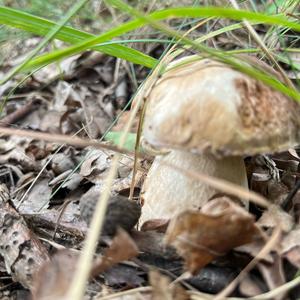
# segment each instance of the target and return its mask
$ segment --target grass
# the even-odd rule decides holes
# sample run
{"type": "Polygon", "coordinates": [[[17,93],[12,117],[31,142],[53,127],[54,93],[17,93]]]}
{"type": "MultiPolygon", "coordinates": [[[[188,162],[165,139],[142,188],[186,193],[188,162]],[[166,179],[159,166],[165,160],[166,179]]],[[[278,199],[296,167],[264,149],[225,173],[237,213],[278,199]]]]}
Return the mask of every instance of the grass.
{"type": "MultiPolygon", "coordinates": [[[[216,50],[205,46],[180,35],[170,28],[158,22],[157,20],[163,20],[168,18],[205,17],[221,17],[234,20],[241,20],[248,19],[253,22],[264,22],[265,24],[278,25],[300,32],[300,24],[291,21],[283,15],[278,15],[274,16],[261,13],[256,13],[244,10],[245,11],[227,8],[211,7],[192,7],[174,8],[163,10],[153,13],[148,16],[141,14],[137,10],[118,0],[112,0],[106,2],[119,8],[122,12],[126,12],[135,17],[135,20],[127,22],[112,29],[99,36],[86,38],[85,40],[65,49],[53,51],[51,53],[43,55],[35,59],[31,59],[34,55],[30,57],[14,71],[6,76],[0,83],[7,81],[16,71],[29,70],[55,62],[59,61],[67,57],[81,52],[106,41],[134,30],[148,24],[181,42],[194,48],[195,50],[206,53],[219,59],[226,63],[230,64],[239,70],[244,72],[251,76],[259,79],[298,101],[300,100],[300,95],[298,92],[266,74],[263,74],[261,70],[256,70],[250,66],[246,66],[216,50]]],[[[132,62],[139,57],[144,63],[145,59],[145,54],[136,52],[133,54],[128,46],[123,52],[114,45],[102,45],[100,51],[104,48],[110,47],[114,49],[110,54],[127,60],[132,62]]],[[[35,21],[42,26],[46,23],[44,20],[38,20],[32,16],[19,14],[17,19],[18,21],[17,26],[21,27],[31,22],[35,21]]],[[[4,7],[0,8],[0,22],[4,22],[12,24],[10,21],[12,16],[16,16],[18,12],[13,12],[4,7]]],[[[69,33],[75,34],[73,30],[69,28],[63,28],[69,33]]],[[[42,43],[37,48],[42,48],[42,43]]],[[[53,26],[51,26],[49,30],[53,30],[53,26]]],[[[76,37],[80,34],[76,32],[76,37]]],[[[152,67],[156,64],[153,62],[152,67]]]]}
{"type": "MultiPolygon", "coordinates": [[[[73,27],[77,24],[71,19],[86,2],[82,0],[72,7],[64,18],[56,18],[63,15],[68,7],[55,0],[46,3],[37,0],[33,0],[30,10],[20,2],[18,9],[13,9],[6,6],[9,1],[0,1],[0,22],[2,30],[0,37],[0,43],[11,38],[10,30],[5,31],[3,25],[20,29],[27,33],[38,35],[45,38],[29,56],[26,60],[4,78],[1,83],[10,79],[18,73],[33,72],[37,69],[52,63],[58,62],[70,56],[90,49],[108,54],[148,68],[153,70],[153,81],[164,69],[163,59],[159,60],[130,46],[132,42],[139,43],[151,42],[160,43],[176,43],[175,57],[185,50],[199,53],[203,56],[210,56],[229,64],[253,77],[259,79],[293,98],[299,102],[300,98],[299,91],[279,81],[258,69],[237,59],[234,55],[238,51],[264,53],[249,37],[249,45],[245,48],[236,49],[230,52],[214,47],[209,46],[206,42],[221,35],[232,34],[236,31],[243,29],[243,21],[247,20],[254,28],[259,24],[267,29],[263,42],[270,54],[278,60],[287,63],[296,73],[300,68],[299,64],[294,64],[289,54],[293,51],[299,51],[297,45],[293,48],[285,44],[284,35],[288,34],[299,44],[296,36],[300,31],[300,21],[288,14],[298,15],[295,1],[291,0],[286,1],[282,0],[265,6],[265,11],[259,13],[254,3],[250,2],[252,10],[248,9],[236,10],[229,7],[201,6],[163,9],[149,14],[135,8],[120,0],[109,0],[105,1],[112,14],[108,18],[119,11],[121,15],[131,17],[132,19],[105,30],[100,34],[91,33],[73,27]],[[198,39],[193,39],[178,32],[178,28],[172,27],[172,19],[183,21],[188,18],[191,24],[210,18],[209,26],[213,27],[213,22],[222,19],[230,23],[226,26],[205,33],[198,39]],[[149,39],[130,38],[137,34],[136,30],[151,26],[164,37],[163,38],[149,39]],[[53,38],[61,40],[67,44],[64,48],[37,55],[53,38]],[[44,18],[35,15],[41,10],[47,10],[44,18]],[[275,48],[278,41],[281,49],[275,48]]],[[[80,261],[79,273],[75,275],[69,294],[71,299],[80,299],[83,293],[91,262],[105,213],[107,201],[120,156],[118,154],[114,157],[111,169],[106,182],[106,188],[101,197],[96,210],[97,217],[93,218],[90,231],[80,261]]],[[[139,106],[137,104],[122,135],[117,137],[120,148],[125,145],[131,124],[139,106]]],[[[85,16],[88,9],[86,5],[81,11],[80,16],[89,21],[95,21],[95,15],[85,16]]]]}

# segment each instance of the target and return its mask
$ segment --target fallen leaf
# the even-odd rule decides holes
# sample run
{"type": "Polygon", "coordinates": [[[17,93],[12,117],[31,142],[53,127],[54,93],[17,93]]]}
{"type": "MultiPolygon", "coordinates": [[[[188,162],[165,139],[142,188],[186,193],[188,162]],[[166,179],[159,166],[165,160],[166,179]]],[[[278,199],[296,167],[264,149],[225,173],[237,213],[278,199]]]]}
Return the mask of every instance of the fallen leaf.
{"type": "Polygon", "coordinates": [[[191,211],[187,211],[180,214],[176,218],[172,219],[166,233],[166,242],[174,246],[178,252],[185,260],[188,270],[193,273],[199,270],[219,256],[225,255],[228,251],[238,246],[252,242],[259,232],[258,227],[256,227],[254,217],[241,207],[231,201],[226,197],[220,197],[212,200],[202,207],[201,212],[191,211]]]}
{"type": "Polygon", "coordinates": [[[104,255],[94,262],[92,271],[91,272],[92,276],[95,276],[107,270],[118,263],[123,261],[128,260],[138,255],[139,251],[135,243],[126,231],[120,228],[119,228],[109,248],[105,251],[104,255]]]}
{"type": "MultiPolygon", "coordinates": [[[[119,132],[109,131],[105,136],[105,140],[109,141],[113,144],[115,145],[119,145],[123,132],[119,132]]],[[[136,136],[136,134],[134,133],[128,133],[123,147],[128,150],[133,151],[135,150],[136,136]]]]}
{"type": "Polygon", "coordinates": [[[167,228],[169,224],[169,219],[152,219],[143,223],[143,224],[141,227],[141,231],[151,231],[153,230],[158,232],[162,232],[162,233],[166,232],[167,228]]]}
{"type": "Polygon", "coordinates": [[[78,258],[78,254],[69,250],[59,250],[52,258],[51,260],[43,264],[43,265],[35,275],[34,280],[34,286],[32,292],[33,300],[42,300],[57,299],[55,300],[63,299],[72,281],[78,258]]]}
{"type": "Polygon", "coordinates": [[[79,174],[87,179],[93,183],[101,183],[107,174],[111,163],[112,155],[113,157],[113,152],[109,151],[95,150],[93,150],[84,161],[81,166],[81,168],[79,174]]]}
{"type": "Polygon", "coordinates": [[[38,180],[35,184],[32,189],[25,198],[19,209],[22,213],[34,213],[41,212],[41,210],[45,210],[49,205],[50,197],[52,192],[52,188],[48,185],[49,178],[44,178],[39,180],[38,180]]]}

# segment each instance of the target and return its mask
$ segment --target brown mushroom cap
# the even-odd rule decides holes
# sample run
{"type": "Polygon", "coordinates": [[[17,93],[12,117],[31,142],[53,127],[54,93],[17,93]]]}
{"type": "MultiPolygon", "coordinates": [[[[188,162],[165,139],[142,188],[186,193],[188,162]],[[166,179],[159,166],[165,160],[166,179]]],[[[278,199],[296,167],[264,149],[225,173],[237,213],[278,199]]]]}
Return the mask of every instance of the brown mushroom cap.
{"type": "Polygon", "coordinates": [[[157,82],[151,91],[149,97],[144,122],[144,136],[147,142],[154,146],[185,150],[200,153],[204,152],[216,154],[221,156],[234,155],[252,155],[260,153],[267,153],[285,150],[299,143],[300,113],[300,105],[279,92],[260,82],[219,62],[207,59],[201,59],[186,63],[184,58],[171,64],[167,70],[157,82]]]}

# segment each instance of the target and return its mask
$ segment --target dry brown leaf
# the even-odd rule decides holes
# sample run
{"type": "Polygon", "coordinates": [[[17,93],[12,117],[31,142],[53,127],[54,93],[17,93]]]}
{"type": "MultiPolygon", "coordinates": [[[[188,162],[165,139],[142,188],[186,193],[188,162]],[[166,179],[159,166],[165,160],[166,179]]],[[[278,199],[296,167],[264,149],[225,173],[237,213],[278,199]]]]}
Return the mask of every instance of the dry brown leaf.
{"type": "Polygon", "coordinates": [[[170,279],[168,277],[161,274],[157,271],[153,270],[149,272],[149,278],[152,288],[153,286],[152,295],[152,300],[162,300],[160,299],[169,300],[186,300],[190,299],[190,298],[186,291],[180,285],[175,283],[171,283],[170,279]]]}
{"type": "Polygon", "coordinates": [[[135,243],[126,231],[120,228],[119,228],[116,235],[113,240],[110,246],[105,252],[103,256],[95,262],[93,268],[91,272],[92,276],[95,276],[103,272],[111,267],[116,264],[125,260],[128,260],[138,255],[139,251],[135,243]]]}
{"type": "Polygon", "coordinates": [[[203,207],[200,212],[190,211],[183,212],[171,221],[166,234],[166,240],[168,244],[172,244],[178,252],[185,260],[187,267],[190,272],[194,273],[216,258],[225,254],[230,250],[238,246],[252,242],[255,236],[258,236],[259,231],[255,224],[254,217],[241,207],[231,201],[226,197],[213,199],[203,207]]]}
{"type": "MultiPolygon", "coordinates": [[[[63,300],[68,290],[76,268],[78,259],[78,254],[67,250],[63,250],[57,252],[53,257],[51,261],[44,264],[35,276],[33,292],[33,300],[48,300],[52,299],[63,300]]],[[[93,269],[91,271],[91,276],[95,276],[100,273],[101,273],[120,262],[132,258],[138,254],[138,250],[135,244],[126,232],[120,229],[109,248],[108,248],[100,259],[95,261],[93,269]]]]}
{"type": "Polygon", "coordinates": [[[167,228],[169,224],[169,219],[152,219],[143,223],[143,224],[141,227],[141,231],[151,231],[153,230],[158,232],[162,232],[162,233],[166,232],[167,228]]]}
{"type": "Polygon", "coordinates": [[[111,161],[113,154],[113,152],[108,151],[96,150],[94,149],[89,155],[87,159],[82,163],[81,168],[79,174],[87,179],[93,183],[101,183],[107,174],[110,167],[111,161]]]}
{"type": "Polygon", "coordinates": [[[68,289],[72,279],[74,273],[78,258],[78,254],[73,252],[69,250],[60,250],[52,257],[51,261],[46,262],[39,270],[36,274],[34,280],[34,285],[32,295],[34,300],[47,300],[54,299],[58,300],[63,299],[68,289]]]}

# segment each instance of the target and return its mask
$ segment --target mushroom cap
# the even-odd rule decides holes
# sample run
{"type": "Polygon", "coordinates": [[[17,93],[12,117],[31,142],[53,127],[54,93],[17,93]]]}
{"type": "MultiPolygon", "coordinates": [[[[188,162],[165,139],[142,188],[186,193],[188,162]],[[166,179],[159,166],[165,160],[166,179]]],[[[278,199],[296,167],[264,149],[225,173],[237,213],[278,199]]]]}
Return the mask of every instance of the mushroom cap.
{"type": "Polygon", "coordinates": [[[219,156],[238,155],[252,155],[262,153],[268,153],[285,150],[298,144],[299,136],[300,105],[291,99],[261,82],[254,79],[222,63],[208,59],[198,59],[187,62],[188,57],[170,63],[166,71],[157,81],[149,94],[144,121],[143,135],[146,141],[152,146],[191,151],[197,153],[211,153],[219,156]]]}

